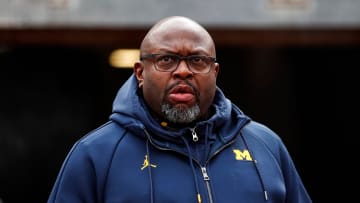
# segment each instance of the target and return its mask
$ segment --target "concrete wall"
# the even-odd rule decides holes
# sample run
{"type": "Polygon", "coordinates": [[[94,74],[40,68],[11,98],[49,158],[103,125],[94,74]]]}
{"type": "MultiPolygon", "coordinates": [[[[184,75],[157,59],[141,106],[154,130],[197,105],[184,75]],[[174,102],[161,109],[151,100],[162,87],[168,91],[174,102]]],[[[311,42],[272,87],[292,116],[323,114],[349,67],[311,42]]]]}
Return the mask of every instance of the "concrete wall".
{"type": "Polygon", "coordinates": [[[13,27],[42,27],[61,26],[94,27],[108,26],[115,27],[140,27],[147,26],[165,16],[174,15],[184,15],[192,18],[207,26],[226,27],[332,27],[359,27],[360,25],[360,1],[356,0],[224,0],[220,1],[216,0],[148,0],[144,1],[140,0],[32,0],[0,0],[0,28],[13,27]]]}

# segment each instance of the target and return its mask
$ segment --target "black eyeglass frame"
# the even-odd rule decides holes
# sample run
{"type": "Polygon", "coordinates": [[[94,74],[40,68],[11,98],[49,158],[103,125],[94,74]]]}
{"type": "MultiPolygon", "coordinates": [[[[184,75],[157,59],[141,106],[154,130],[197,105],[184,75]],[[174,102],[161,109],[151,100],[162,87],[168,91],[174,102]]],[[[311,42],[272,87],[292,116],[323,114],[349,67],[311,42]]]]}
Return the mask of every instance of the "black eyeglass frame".
{"type": "Polygon", "coordinates": [[[157,66],[156,61],[153,61],[155,69],[158,71],[163,72],[171,72],[176,71],[181,61],[184,60],[186,63],[190,71],[194,73],[203,73],[201,74],[209,73],[213,64],[216,62],[216,58],[214,57],[203,55],[193,55],[183,56],[175,54],[168,54],[154,53],[150,53],[152,54],[147,54],[140,56],[140,60],[142,61],[148,59],[156,59],[154,58],[158,56],[162,56],[167,57],[165,56],[172,57],[178,59],[177,65],[173,68],[168,70],[163,69],[159,69],[157,66]],[[204,59],[204,58],[209,61],[208,68],[206,72],[200,72],[197,70],[194,71],[194,70],[189,62],[192,58],[193,60],[195,58],[200,58],[204,59]]]}

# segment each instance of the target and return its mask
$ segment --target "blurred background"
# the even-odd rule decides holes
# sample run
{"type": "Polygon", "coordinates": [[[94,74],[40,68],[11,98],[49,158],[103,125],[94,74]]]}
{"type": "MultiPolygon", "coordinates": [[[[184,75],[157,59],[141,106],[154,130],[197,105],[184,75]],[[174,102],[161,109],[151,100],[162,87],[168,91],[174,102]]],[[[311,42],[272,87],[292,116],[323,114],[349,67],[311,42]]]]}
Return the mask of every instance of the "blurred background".
{"type": "Polygon", "coordinates": [[[118,89],[132,73],[132,69],[117,63],[125,60],[116,55],[119,49],[132,50],[138,48],[143,37],[152,24],[165,16],[182,15],[192,18],[206,27],[214,38],[217,48],[217,57],[221,67],[218,83],[228,97],[253,119],[265,124],[278,133],[285,143],[309,192],[315,203],[335,201],[349,202],[357,198],[358,163],[357,140],[359,135],[358,100],[359,89],[357,71],[360,66],[360,1],[356,0],[205,0],[194,1],[132,0],[0,0],[0,203],[46,202],[64,158],[76,140],[108,120],[115,95],[118,89]]]}

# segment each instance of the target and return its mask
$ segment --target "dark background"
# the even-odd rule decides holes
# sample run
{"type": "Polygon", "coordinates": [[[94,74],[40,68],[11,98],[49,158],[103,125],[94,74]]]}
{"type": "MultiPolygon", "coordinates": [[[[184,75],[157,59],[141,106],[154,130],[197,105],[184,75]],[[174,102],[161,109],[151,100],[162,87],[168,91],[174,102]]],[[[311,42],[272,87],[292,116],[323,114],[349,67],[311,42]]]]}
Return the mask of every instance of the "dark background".
{"type": "MultiPolygon", "coordinates": [[[[220,34],[215,32],[215,40],[219,39],[217,57],[221,67],[218,83],[228,97],[253,119],[265,124],[278,133],[285,143],[314,202],[328,202],[338,199],[342,202],[348,202],[357,197],[357,166],[356,146],[358,138],[357,99],[359,92],[357,70],[360,66],[360,50],[358,33],[354,44],[352,40],[341,41],[341,37],[329,44],[321,38],[297,42],[295,38],[289,38],[293,43],[273,37],[266,40],[258,36],[248,41],[230,43],[224,38],[219,38],[220,34]]],[[[111,67],[108,62],[109,55],[116,46],[106,39],[89,41],[64,35],[62,39],[70,39],[57,43],[51,36],[42,40],[40,36],[29,33],[17,38],[12,38],[0,48],[0,197],[4,203],[35,202],[46,202],[63,160],[75,141],[91,130],[106,122],[110,114],[113,100],[118,89],[131,74],[133,69],[116,69],[111,67]]],[[[140,38],[135,38],[130,46],[137,48],[140,38]]]]}

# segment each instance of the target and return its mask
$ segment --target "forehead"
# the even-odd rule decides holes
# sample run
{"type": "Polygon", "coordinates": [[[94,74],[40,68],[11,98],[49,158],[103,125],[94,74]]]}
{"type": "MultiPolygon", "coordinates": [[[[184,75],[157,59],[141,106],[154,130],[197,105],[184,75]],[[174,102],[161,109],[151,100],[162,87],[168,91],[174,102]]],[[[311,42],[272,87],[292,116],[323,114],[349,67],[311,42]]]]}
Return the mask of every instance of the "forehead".
{"type": "Polygon", "coordinates": [[[191,50],[197,52],[203,52],[211,54],[214,54],[214,45],[211,37],[205,29],[199,25],[191,21],[175,20],[165,22],[154,27],[148,34],[144,40],[143,52],[144,51],[165,50],[177,52],[178,51],[191,50]]]}

